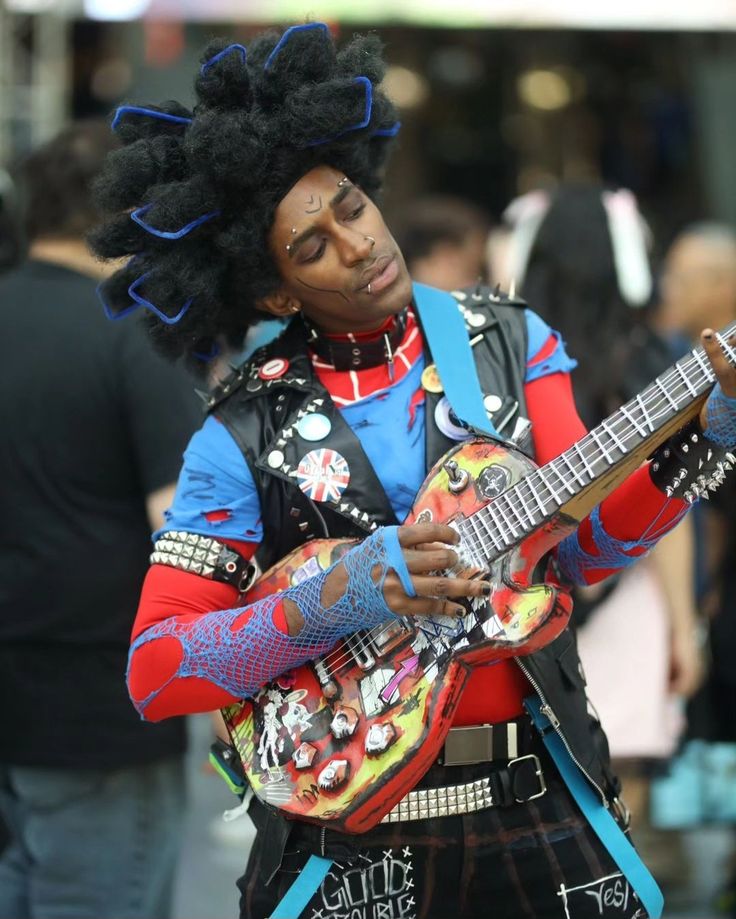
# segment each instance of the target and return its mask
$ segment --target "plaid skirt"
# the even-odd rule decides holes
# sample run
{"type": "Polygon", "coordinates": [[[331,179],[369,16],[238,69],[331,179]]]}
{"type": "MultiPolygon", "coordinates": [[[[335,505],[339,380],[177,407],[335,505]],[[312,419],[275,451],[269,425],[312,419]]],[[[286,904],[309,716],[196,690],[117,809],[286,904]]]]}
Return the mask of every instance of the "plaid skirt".
{"type": "MultiPolygon", "coordinates": [[[[537,800],[460,815],[382,825],[359,837],[327,832],[325,854],[336,862],[301,915],[301,919],[589,919],[646,919],[645,910],[578,808],[545,750],[539,750],[548,790],[537,800]]],[[[241,919],[266,919],[290,887],[311,853],[322,854],[318,831],[304,824],[291,824],[280,865],[268,856],[273,854],[275,822],[261,819],[265,809],[256,803],[254,818],[259,828],[244,876],[237,882],[241,893],[241,919]]],[[[469,766],[433,767],[419,785],[429,787],[475,781],[489,774],[492,763],[469,766]]]]}

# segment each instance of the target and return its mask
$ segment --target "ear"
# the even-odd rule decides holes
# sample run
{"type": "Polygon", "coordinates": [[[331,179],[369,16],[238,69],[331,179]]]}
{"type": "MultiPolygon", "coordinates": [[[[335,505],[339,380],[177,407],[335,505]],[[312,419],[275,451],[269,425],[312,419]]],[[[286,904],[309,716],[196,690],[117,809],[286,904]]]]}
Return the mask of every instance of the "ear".
{"type": "Polygon", "coordinates": [[[302,307],[301,301],[281,291],[277,291],[259,300],[256,304],[257,308],[280,318],[284,318],[294,314],[300,311],[302,307]]]}

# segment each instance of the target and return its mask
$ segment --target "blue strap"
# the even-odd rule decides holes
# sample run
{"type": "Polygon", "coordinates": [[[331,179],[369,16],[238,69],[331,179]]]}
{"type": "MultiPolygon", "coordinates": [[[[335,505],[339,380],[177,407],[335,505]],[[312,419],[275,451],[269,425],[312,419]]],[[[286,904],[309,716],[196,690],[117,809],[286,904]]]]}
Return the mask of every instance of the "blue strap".
{"type": "Polygon", "coordinates": [[[483,398],[465,323],[454,298],[450,293],[414,282],[414,300],[431,353],[436,365],[446,395],[457,417],[481,433],[500,439],[500,435],[489,420],[483,404],[483,398]]]}
{"type": "Polygon", "coordinates": [[[316,855],[311,855],[297,878],[272,913],[270,919],[298,919],[309,902],[316,892],[332,866],[333,861],[316,855]]]}
{"type": "Polygon", "coordinates": [[[386,557],[389,567],[393,569],[400,580],[406,594],[410,597],[416,597],[416,592],[399,542],[398,533],[399,526],[387,526],[383,528],[386,557]]]}
{"type": "Polygon", "coordinates": [[[546,747],[573,797],[591,826],[634,891],[651,919],[658,919],[662,914],[664,902],[660,889],[629,840],[594,791],[573,759],[558,733],[553,730],[548,719],[541,711],[541,701],[535,696],[525,698],[524,704],[535,725],[542,735],[546,747]]]}

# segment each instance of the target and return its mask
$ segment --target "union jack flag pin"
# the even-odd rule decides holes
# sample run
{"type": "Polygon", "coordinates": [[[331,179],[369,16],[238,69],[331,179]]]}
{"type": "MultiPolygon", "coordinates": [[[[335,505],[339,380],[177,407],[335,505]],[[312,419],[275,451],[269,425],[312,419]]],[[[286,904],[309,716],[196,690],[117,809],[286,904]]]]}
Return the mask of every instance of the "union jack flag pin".
{"type": "Polygon", "coordinates": [[[331,449],[324,448],[311,451],[300,460],[297,469],[297,481],[300,488],[311,500],[320,501],[338,501],[348,485],[350,478],[350,470],[347,462],[341,454],[331,449]]]}

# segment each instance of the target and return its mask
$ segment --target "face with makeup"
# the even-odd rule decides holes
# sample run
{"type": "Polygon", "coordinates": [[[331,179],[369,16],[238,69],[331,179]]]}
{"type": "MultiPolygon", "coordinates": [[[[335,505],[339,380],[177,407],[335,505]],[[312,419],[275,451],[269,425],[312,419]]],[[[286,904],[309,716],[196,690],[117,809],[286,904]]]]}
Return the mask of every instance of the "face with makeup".
{"type": "Polygon", "coordinates": [[[318,327],[328,333],[367,332],[379,327],[389,316],[397,313],[409,303],[412,295],[411,282],[404,260],[376,205],[343,174],[328,166],[320,166],[305,174],[291,189],[278,205],[269,237],[269,247],[283,281],[279,290],[261,302],[261,308],[278,316],[287,316],[300,310],[318,327]]]}

